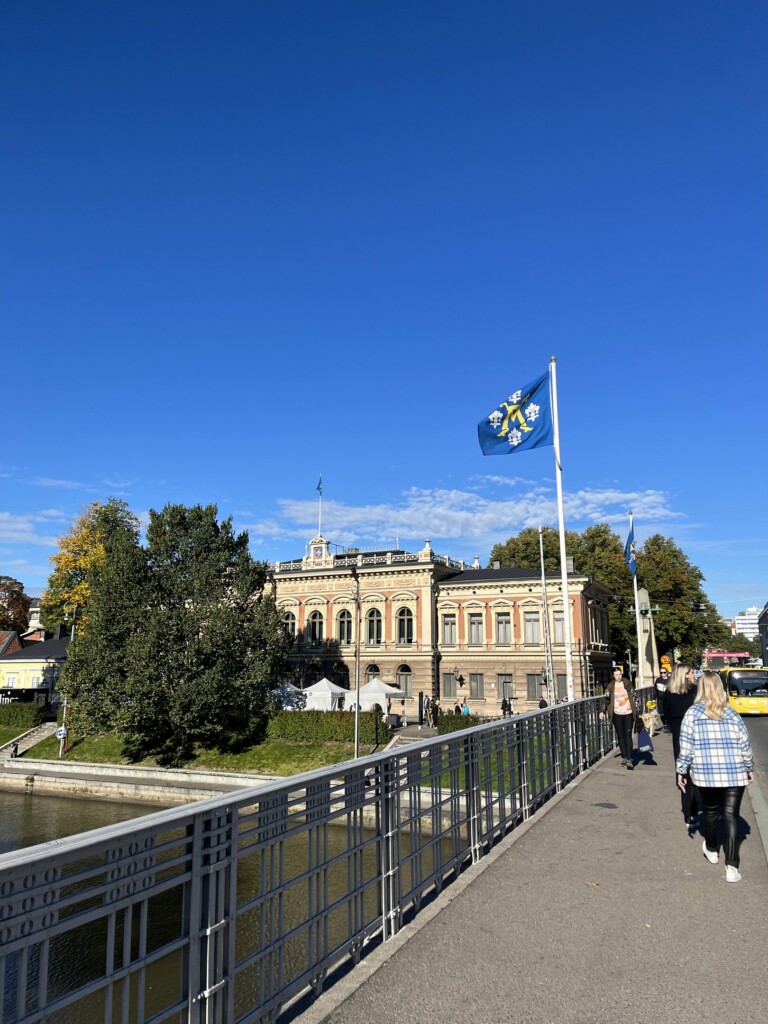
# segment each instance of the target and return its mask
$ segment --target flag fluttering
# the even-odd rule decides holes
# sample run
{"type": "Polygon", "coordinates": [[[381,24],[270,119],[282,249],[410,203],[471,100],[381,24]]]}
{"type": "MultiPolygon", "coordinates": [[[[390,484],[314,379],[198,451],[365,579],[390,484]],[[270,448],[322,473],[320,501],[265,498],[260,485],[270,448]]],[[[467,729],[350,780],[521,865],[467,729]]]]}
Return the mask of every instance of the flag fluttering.
{"type": "Polygon", "coordinates": [[[540,446],[554,444],[552,409],[549,374],[545,373],[539,378],[520,389],[513,391],[506,400],[501,402],[492,413],[478,424],[478,437],[483,455],[508,454],[540,446]]]}
{"type": "Polygon", "coordinates": [[[634,528],[632,524],[629,532],[625,547],[625,559],[627,566],[634,577],[636,574],[636,557],[634,533],[634,528]]]}
{"type": "Polygon", "coordinates": [[[320,476],[316,489],[318,493],[322,496],[322,476],[320,476]]]}

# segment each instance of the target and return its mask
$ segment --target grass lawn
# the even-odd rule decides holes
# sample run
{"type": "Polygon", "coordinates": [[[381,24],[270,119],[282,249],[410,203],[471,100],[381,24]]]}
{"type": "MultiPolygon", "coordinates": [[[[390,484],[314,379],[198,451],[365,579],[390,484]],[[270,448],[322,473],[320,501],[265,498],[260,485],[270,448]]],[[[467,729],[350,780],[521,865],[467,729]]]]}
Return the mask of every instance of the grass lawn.
{"type": "MultiPolygon", "coordinates": [[[[237,754],[226,754],[213,750],[201,750],[183,768],[287,776],[349,760],[354,756],[354,745],[350,743],[322,742],[310,743],[268,740],[237,754]]],[[[84,762],[108,764],[130,764],[123,755],[121,741],[109,734],[81,739],[75,739],[62,759],[71,762],[84,762]]],[[[26,752],[28,757],[58,760],[60,740],[50,736],[26,752]]],[[[372,753],[375,749],[372,745],[360,744],[361,755],[372,753]]],[[[137,763],[143,766],[155,766],[157,762],[153,757],[137,763]]]]}
{"type": "Polygon", "coordinates": [[[29,731],[25,728],[20,726],[8,726],[2,725],[0,728],[0,745],[4,744],[27,731],[29,731]]]}

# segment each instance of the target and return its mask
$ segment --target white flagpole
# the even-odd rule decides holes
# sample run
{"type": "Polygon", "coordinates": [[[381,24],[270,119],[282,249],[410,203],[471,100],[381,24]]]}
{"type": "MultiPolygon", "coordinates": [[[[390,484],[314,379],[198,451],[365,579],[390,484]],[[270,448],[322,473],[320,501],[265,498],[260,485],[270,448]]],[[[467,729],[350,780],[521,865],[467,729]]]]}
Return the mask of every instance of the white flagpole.
{"type": "Polygon", "coordinates": [[[547,673],[547,692],[550,705],[555,704],[555,697],[553,668],[552,649],[549,625],[548,604],[543,547],[543,530],[540,524],[539,530],[541,573],[543,598],[545,650],[547,673]]]}
{"type": "MultiPolygon", "coordinates": [[[[637,579],[637,563],[635,560],[635,570],[632,574],[633,578],[637,642],[638,646],[637,658],[638,676],[638,683],[639,687],[644,687],[644,653],[642,647],[642,632],[640,618],[637,579]]],[[[631,510],[629,513],[630,529],[630,536],[633,536],[633,514],[631,510]]]]}
{"type": "Polygon", "coordinates": [[[322,536],[321,524],[322,514],[322,476],[320,476],[319,481],[318,487],[319,495],[319,507],[318,530],[318,536],[322,536]]]}
{"type": "Polygon", "coordinates": [[[560,458],[559,433],[556,376],[556,357],[552,356],[549,363],[550,379],[550,389],[553,423],[554,451],[555,457],[559,528],[561,570],[563,601],[563,615],[567,694],[569,702],[574,700],[574,683],[572,653],[571,614],[568,590],[564,519],[562,484],[562,470],[560,458]]]}

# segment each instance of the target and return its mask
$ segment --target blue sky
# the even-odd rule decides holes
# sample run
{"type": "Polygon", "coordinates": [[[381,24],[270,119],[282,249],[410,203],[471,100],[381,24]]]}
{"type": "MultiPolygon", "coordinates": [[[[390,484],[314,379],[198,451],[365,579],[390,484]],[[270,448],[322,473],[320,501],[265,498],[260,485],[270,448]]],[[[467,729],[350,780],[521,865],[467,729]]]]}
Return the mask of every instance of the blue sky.
{"type": "Polygon", "coordinates": [[[674,538],[706,575],[705,589],[725,615],[768,600],[766,459],[768,207],[768,7],[756,0],[483,2],[371,0],[208,2],[7,0],[0,10],[0,218],[0,322],[4,339],[5,443],[0,454],[0,568],[40,594],[58,538],[86,502],[121,495],[140,516],[169,502],[213,502],[250,534],[254,555],[269,560],[301,556],[318,523],[316,480],[323,473],[323,533],[341,545],[420,547],[427,536],[439,552],[486,563],[492,546],[527,526],[557,522],[552,448],[484,459],[477,443],[476,423],[513,390],[543,373],[556,354],[566,523],[572,530],[608,520],[624,538],[632,507],[638,543],[655,531],[674,538]]]}

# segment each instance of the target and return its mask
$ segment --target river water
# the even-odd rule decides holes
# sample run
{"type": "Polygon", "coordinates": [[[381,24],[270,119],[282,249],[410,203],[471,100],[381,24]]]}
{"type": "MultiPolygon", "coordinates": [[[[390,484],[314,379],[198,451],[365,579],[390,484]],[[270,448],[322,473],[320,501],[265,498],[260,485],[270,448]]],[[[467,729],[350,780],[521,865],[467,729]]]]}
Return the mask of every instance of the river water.
{"type": "Polygon", "coordinates": [[[33,795],[0,791],[0,854],[134,818],[162,809],[162,805],[103,801],[88,799],[33,795]]]}

